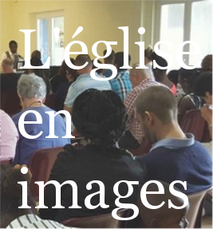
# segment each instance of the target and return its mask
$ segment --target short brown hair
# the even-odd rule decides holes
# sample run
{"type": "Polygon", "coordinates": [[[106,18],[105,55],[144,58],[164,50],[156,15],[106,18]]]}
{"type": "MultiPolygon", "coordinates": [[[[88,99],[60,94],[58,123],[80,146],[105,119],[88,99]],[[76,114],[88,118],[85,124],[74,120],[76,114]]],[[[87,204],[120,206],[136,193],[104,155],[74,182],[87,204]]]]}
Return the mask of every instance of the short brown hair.
{"type": "Polygon", "coordinates": [[[136,100],[135,104],[137,112],[143,117],[143,116],[146,111],[154,113],[159,119],[162,123],[167,123],[171,121],[172,120],[177,118],[177,104],[175,96],[172,93],[167,87],[161,86],[151,86],[143,91],[138,97],[136,100]]]}

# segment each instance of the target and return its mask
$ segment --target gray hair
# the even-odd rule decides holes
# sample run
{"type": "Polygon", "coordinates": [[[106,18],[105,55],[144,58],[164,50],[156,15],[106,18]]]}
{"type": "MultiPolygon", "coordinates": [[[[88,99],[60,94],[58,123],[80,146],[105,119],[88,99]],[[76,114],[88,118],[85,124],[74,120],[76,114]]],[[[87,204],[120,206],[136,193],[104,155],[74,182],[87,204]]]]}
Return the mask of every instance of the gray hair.
{"type": "Polygon", "coordinates": [[[43,79],[40,77],[34,74],[23,74],[18,81],[17,90],[18,94],[24,98],[31,99],[31,98],[44,99],[46,96],[46,85],[43,79]]]}

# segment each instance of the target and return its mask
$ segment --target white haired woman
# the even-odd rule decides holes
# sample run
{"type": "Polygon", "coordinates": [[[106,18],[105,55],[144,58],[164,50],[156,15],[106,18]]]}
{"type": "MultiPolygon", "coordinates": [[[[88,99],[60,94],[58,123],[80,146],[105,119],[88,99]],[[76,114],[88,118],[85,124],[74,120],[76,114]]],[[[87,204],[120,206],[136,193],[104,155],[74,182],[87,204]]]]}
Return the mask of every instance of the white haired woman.
{"type": "MultiPolygon", "coordinates": [[[[58,147],[63,146],[71,142],[69,138],[61,138],[66,135],[66,125],[64,120],[59,114],[55,116],[54,121],[54,134],[59,138],[45,138],[49,135],[50,123],[49,121],[50,117],[46,112],[53,110],[43,104],[46,96],[46,87],[45,83],[43,79],[33,74],[29,75],[23,74],[19,79],[17,87],[17,91],[23,110],[12,117],[13,120],[18,130],[19,134],[19,140],[17,143],[16,152],[13,164],[28,164],[31,157],[33,153],[40,149],[45,148],[58,147]],[[24,125],[24,135],[22,130],[20,132],[19,120],[22,127],[24,125]],[[39,120],[38,115],[43,122],[39,124],[39,120]],[[30,140],[31,136],[33,137],[38,136],[35,138],[30,140]],[[20,120],[21,115],[23,119],[20,120]],[[32,123],[26,123],[27,121],[32,123]]],[[[53,125],[53,123],[50,124],[53,125]]]]}

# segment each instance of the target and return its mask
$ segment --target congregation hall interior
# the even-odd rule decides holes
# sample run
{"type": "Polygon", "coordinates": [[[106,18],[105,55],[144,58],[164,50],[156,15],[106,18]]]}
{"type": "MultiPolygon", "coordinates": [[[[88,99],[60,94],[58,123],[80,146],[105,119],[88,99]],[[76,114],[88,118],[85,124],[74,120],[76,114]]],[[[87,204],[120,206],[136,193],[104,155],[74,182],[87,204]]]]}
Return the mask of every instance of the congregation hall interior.
{"type": "Polygon", "coordinates": [[[0,228],[70,228],[212,228],[212,102],[213,0],[43,0],[0,0],[0,72],[1,98],[0,109],[0,199],[0,228]]]}

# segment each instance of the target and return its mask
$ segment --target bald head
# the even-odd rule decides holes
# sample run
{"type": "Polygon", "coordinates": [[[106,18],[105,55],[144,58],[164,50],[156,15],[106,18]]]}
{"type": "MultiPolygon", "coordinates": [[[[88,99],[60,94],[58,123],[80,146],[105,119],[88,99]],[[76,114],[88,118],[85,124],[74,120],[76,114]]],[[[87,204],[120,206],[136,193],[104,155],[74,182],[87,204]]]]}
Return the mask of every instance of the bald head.
{"type": "Polygon", "coordinates": [[[150,78],[154,78],[152,71],[149,69],[138,69],[136,68],[140,65],[137,63],[135,63],[132,67],[132,69],[130,71],[130,79],[133,87],[137,86],[138,85],[144,80],[150,78]]]}
{"type": "Polygon", "coordinates": [[[89,55],[87,54],[81,54],[77,56],[75,62],[76,65],[78,66],[82,66],[87,62],[89,63],[84,68],[77,70],[80,76],[82,74],[87,74],[91,72],[93,64],[92,65],[92,61],[89,55]]]}
{"type": "Polygon", "coordinates": [[[8,58],[7,58],[3,60],[1,64],[3,72],[6,73],[12,73],[13,71],[13,63],[12,59],[8,58]]]}
{"type": "MultiPolygon", "coordinates": [[[[183,206],[184,202],[181,198],[178,197],[171,194],[169,190],[169,184],[166,183],[161,181],[160,183],[161,183],[164,189],[164,194],[150,194],[146,195],[147,200],[151,205],[155,206],[159,205],[164,201],[164,205],[160,208],[156,209],[152,209],[148,208],[141,203],[138,204],[140,212],[140,217],[145,227],[154,228],[156,227],[161,228],[179,228],[179,227],[183,228],[187,225],[184,222],[186,213],[188,208],[188,206],[184,208],[180,209],[168,208],[168,200],[172,200],[170,201],[176,206],[183,206]],[[181,224],[184,223],[185,225],[181,224]]],[[[155,192],[159,191],[159,187],[154,183],[152,183],[147,187],[147,191],[155,191],[155,192]]]]}

